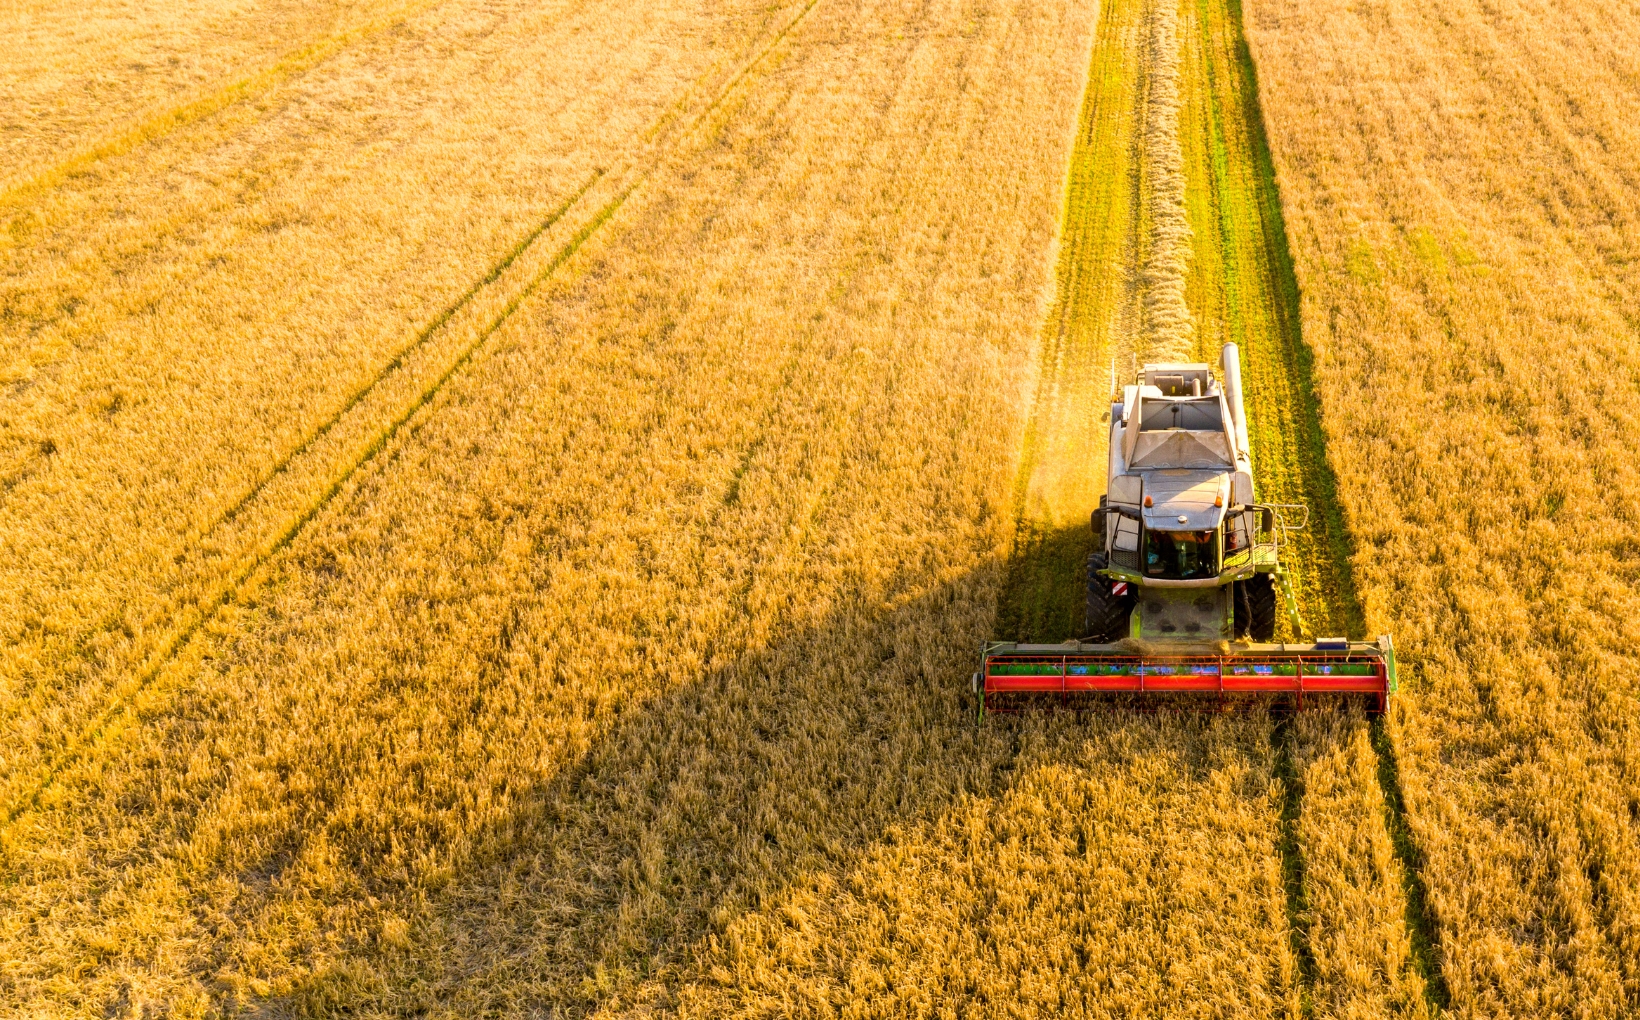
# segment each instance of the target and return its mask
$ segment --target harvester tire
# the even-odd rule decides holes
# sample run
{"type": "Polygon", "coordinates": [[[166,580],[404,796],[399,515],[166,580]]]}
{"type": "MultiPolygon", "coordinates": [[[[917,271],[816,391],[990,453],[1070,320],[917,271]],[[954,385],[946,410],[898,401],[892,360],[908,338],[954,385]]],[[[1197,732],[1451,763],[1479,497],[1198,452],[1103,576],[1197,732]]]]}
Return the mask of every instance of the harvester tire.
{"type": "Polygon", "coordinates": [[[1132,594],[1118,595],[1114,593],[1111,581],[1097,573],[1108,565],[1104,553],[1095,553],[1089,556],[1087,564],[1087,594],[1085,628],[1087,639],[1094,643],[1113,643],[1128,636],[1134,598],[1132,594]]]}
{"type": "Polygon", "coordinates": [[[1256,642],[1269,642],[1274,638],[1277,608],[1277,599],[1272,574],[1255,574],[1252,578],[1234,584],[1233,588],[1235,628],[1238,636],[1245,636],[1256,642]]]}

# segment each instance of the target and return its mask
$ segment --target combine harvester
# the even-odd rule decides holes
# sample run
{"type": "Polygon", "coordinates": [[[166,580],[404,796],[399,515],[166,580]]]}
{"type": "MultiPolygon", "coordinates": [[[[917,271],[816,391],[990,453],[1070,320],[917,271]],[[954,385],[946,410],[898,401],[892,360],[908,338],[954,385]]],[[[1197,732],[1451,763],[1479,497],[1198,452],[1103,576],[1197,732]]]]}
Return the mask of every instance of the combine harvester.
{"type": "Polygon", "coordinates": [[[1366,696],[1369,712],[1382,713],[1396,686],[1395,655],[1388,635],[1372,643],[1329,637],[1308,642],[1282,554],[1288,532],[1305,527],[1309,512],[1302,506],[1256,503],[1236,347],[1227,343],[1222,350],[1222,388],[1208,364],[1146,364],[1112,409],[1107,492],[1091,521],[1101,548],[1088,558],[1086,639],[1059,644],[990,643],[973,681],[979,716],[1044,699],[1067,704],[1075,697],[1212,696],[1212,708],[1274,697],[1296,709],[1312,694],[1366,696]],[[1273,644],[1279,596],[1298,641],[1273,644]]]}

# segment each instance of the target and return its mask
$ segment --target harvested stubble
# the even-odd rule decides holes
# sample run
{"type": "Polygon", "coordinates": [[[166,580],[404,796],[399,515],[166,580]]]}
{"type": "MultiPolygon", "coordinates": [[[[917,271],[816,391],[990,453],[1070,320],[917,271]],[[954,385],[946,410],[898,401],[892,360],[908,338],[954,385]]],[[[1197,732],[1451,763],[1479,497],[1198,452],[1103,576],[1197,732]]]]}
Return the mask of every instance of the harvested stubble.
{"type": "Polygon", "coordinates": [[[1301,332],[1297,282],[1293,276],[1280,203],[1267,148],[1257,84],[1243,33],[1240,5],[1232,0],[1192,0],[1184,5],[1182,144],[1186,168],[1186,202],[1193,245],[1185,295],[1198,333],[1197,358],[1212,362],[1225,341],[1240,345],[1256,486],[1261,499],[1310,507],[1310,527],[1290,534],[1283,555],[1294,575],[1303,616],[1313,635],[1365,634],[1348,570],[1348,546],[1321,435],[1310,377],[1310,355],[1301,332]]]}
{"type": "Polygon", "coordinates": [[[1304,335],[1317,350],[1315,380],[1342,506],[1357,544],[1354,566],[1368,621],[1395,634],[1411,665],[1391,730],[1453,1010],[1462,1016],[1621,1017],[1640,1012],[1640,716],[1636,701],[1637,544],[1636,308],[1640,289],[1640,123],[1634,118],[1640,26],[1629,3],[1256,1],[1248,18],[1303,298],[1304,335]]]}
{"type": "Polygon", "coordinates": [[[1104,489],[1103,471],[1114,360],[1125,363],[1139,332],[1143,308],[1141,184],[1143,149],[1142,81],[1147,41],[1143,3],[1102,2],[1078,133],[1068,172],[1054,301],[1042,330],[1035,387],[1014,491],[1014,546],[998,613],[996,637],[1003,640],[1056,641],[1078,636],[1084,622],[1083,565],[1090,550],[1089,516],[1104,489]]]}

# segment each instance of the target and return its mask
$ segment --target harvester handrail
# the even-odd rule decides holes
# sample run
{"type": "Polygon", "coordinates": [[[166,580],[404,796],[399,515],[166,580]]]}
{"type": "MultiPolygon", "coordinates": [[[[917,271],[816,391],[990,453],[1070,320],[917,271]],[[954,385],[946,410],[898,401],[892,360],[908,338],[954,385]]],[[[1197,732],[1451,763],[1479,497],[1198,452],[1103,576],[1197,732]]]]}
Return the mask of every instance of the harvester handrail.
{"type": "Polygon", "coordinates": [[[1310,510],[1307,504],[1277,503],[1263,503],[1257,505],[1272,510],[1283,531],[1290,530],[1305,530],[1309,522],[1310,510]],[[1302,518],[1295,523],[1287,521],[1287,511],[1302,511],[1302,518]]]}

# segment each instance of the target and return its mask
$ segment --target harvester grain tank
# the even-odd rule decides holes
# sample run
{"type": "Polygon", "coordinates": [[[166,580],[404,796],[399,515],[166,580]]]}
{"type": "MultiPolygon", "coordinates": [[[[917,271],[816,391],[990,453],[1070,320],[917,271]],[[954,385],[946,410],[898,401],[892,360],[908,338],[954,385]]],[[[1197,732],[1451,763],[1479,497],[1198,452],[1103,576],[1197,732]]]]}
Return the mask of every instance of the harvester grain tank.
{"type": "Polygon", "coordinates": [[[1386,635],[1371,643],[1337,638],[1307,639],[1284,554],[1289,534],[1308,523],[1306,507],[1257,501],[1237,348],[1227,343],[1221,353],[1221,381],[1207,363],[1146,364],[1112,406],[1106,493],[1092,518],[1096,549],[1088,559],[1085,637],[1062,644],[991,643],[973,680],[981,714],[1022,695],[1145,694],[1211,694],[1221,703],[1243,695],[1281,695],[1301,706],[1305,694],[1365,694],[1370,710],[1382,711],[1396,684],[1393,645],[1386,635]],[[1275,644],[1278,614],[1285,612],[1294,640],[1275,644]]]}

